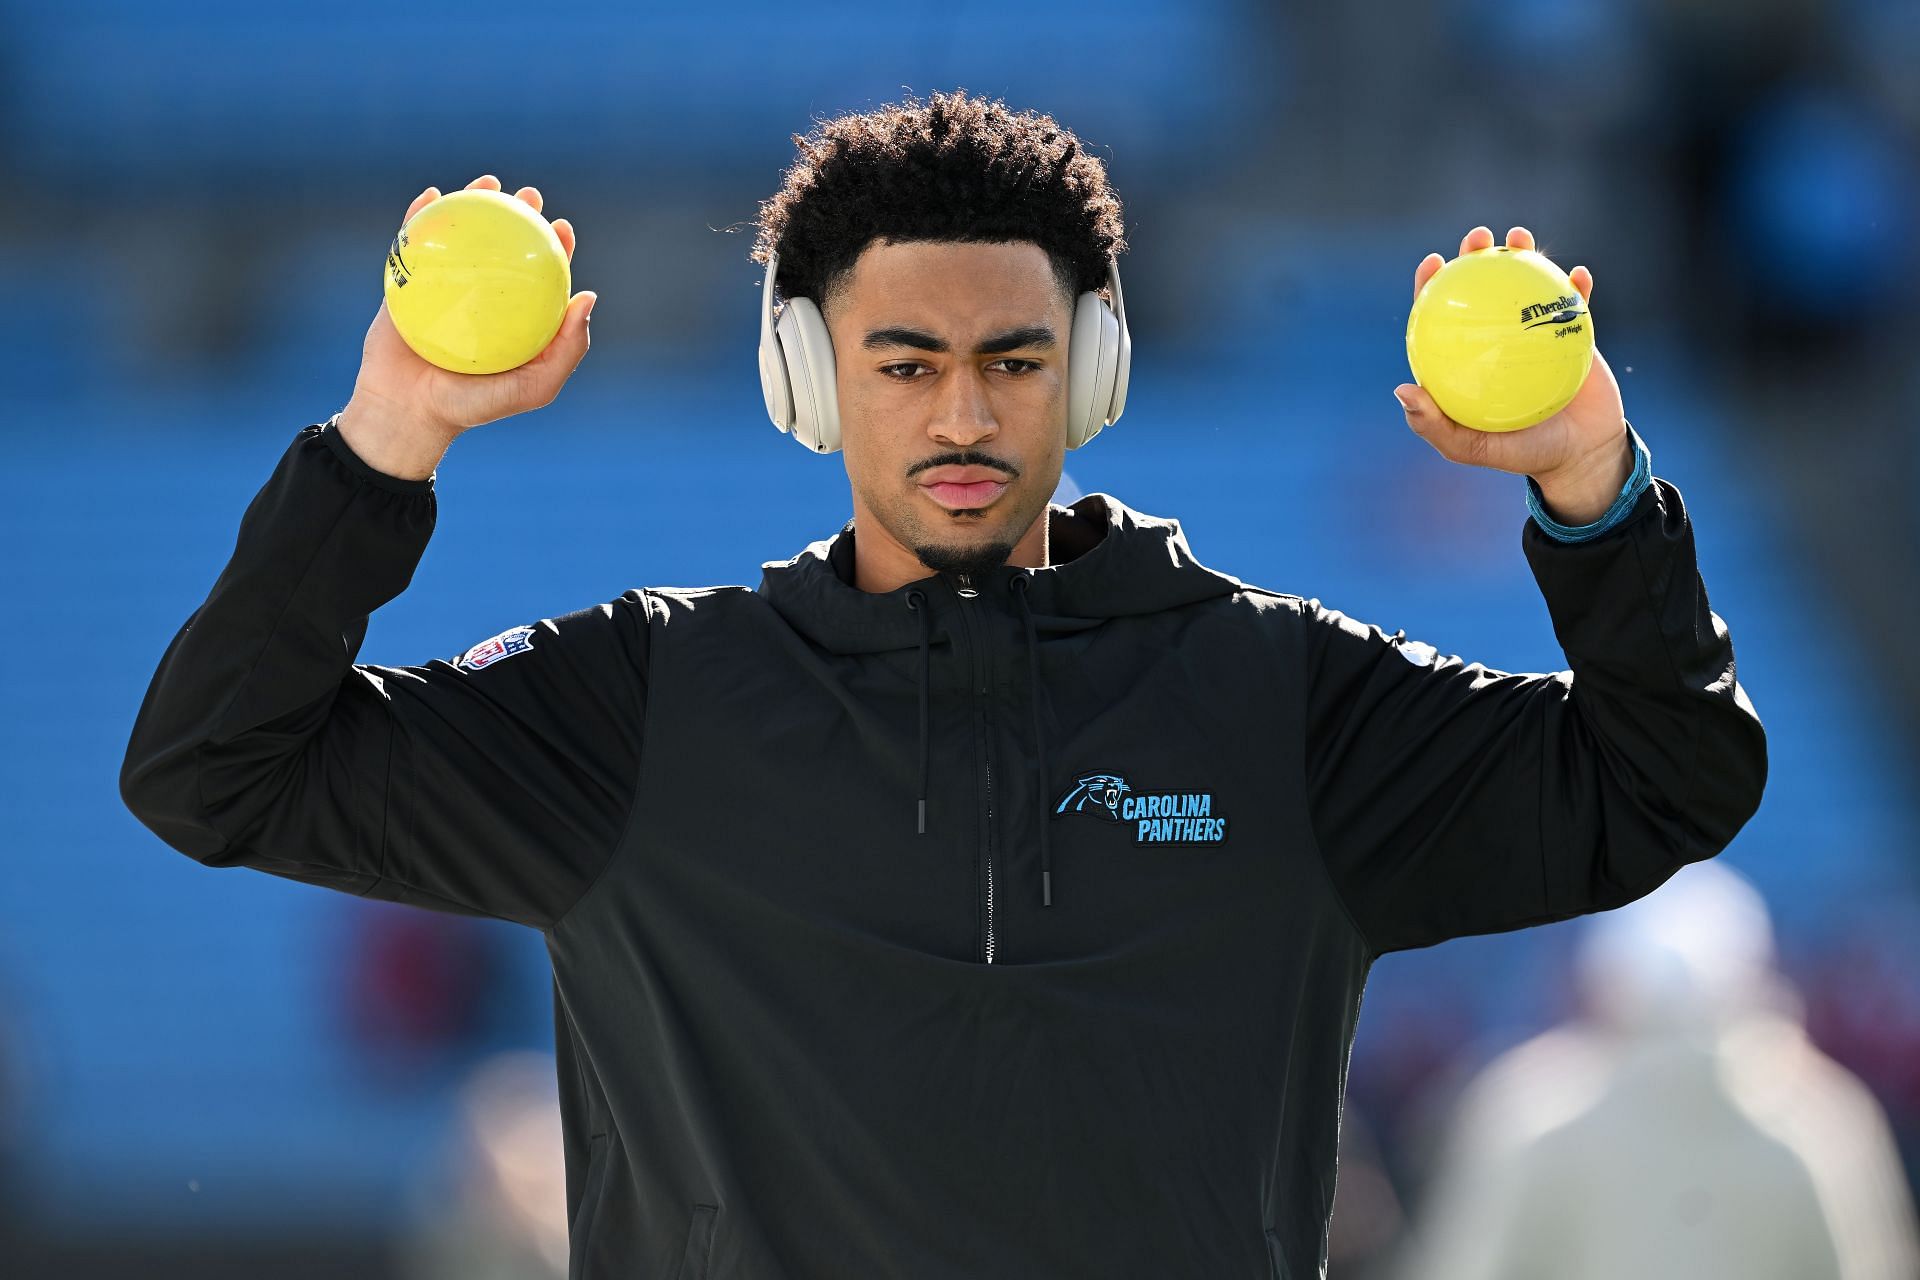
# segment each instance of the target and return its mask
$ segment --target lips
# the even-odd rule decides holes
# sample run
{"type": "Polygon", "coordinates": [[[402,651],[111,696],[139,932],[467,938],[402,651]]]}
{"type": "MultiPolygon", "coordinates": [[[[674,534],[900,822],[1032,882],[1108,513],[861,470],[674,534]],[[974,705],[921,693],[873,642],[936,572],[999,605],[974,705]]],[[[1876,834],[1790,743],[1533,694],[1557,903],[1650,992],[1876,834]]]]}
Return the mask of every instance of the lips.
{"type": "Polygon", "coordinates": [[[984,480],[969,483],[946,481],[920,485],[921,489],[937,503],[951,510],[983,507],[994,500],[1009,487],[1009,482],[984,480]]]}
{"type": "Polygon", "coordinates": [[[936,467],[926,471],[919,481],[920,489],[938,504],[950,510],[975,509],[991,503],[1010,485],[1010,480],[1003,471],[981,465],[949,466],[936,467]]]}

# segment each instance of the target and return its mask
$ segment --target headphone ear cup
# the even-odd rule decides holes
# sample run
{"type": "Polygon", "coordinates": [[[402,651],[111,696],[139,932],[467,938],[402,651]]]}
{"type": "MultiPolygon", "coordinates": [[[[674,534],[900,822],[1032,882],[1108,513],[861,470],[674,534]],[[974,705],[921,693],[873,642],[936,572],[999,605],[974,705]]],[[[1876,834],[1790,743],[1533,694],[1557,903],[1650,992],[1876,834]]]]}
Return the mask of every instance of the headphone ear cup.
{"type": "Polygon", "coordinates": [[[779,337],[771,330],[764,330],[758,348],[758,362],[760,378],[766,408],[773,425],[783,432],[790,431],[793,425],[793,397],[784,354],[779,337]]]}
{"type": "Polygon", "coordinates": [[[835,360],[830,337],[815,302],[805,296],[788,299],[778,325],[778,336],[792,385],[793,435],[814,452],[834,452],[842,446],[837,401],[835,360]]]}
{"type": "Polygon", "coordinates": [[[1093,290],[1079,295],[1068,354],[1068,426],[1066,448],[1078,448],[1099,433],[1111,416],[1121,337],[1119,321],[1106,302],[1093,290]]]}

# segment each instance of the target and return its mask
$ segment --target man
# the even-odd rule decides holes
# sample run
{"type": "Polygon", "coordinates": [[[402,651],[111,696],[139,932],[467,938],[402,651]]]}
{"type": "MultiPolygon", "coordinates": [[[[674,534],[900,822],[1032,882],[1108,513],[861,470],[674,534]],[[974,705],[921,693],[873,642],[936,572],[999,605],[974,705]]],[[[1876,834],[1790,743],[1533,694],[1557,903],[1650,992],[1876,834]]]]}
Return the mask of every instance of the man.
{"type": "Polygon", "coordinates": [[[1619,906],[1722,848],[1758,807],[1765,739],[1699,577],[1680,492],[1655,477],[1603,359],[1567,409],[1526,431],[1490,436],[1447,422],[1420,388],[1402,385],[1414,430],[1448,458],[1526,475],[1533,512],[1521,539],[1573,669],[1544,675],[1496,672],[1200,565],[1176,525],[1101,494],[1050,506],[1066,445],[1116,416],[1127,376],[1116,293],[1121,212],[1100,164],[1053,120],[955,93],[821,124],[763,210],[756,259],[776,268],[787,306],[763,336],[762,383],[774,416],[814,449],[844,448],[854,518],[746,588],[641,589],[417,667],[353,665],[370,612],[403,591],[434,524],[433,468],[461,429],[550,402],[589,345],[583,293],[548,351],[519,371],[463,378],[418,361],[378,314],[351,402],[332,420],[303,428],[245,516],[232,562],[164,657],[131,739],[121,790],[142,821],[196,860],[540,928],[553,961],[574,1277],[1262,1277],[1323,1271],[1343,1082],[1364,979],[1380,953],[1619,906]]]}
{"type": "Polygon", "coordinates": [[[1796,1280],[1911,1280],[1920,1273],[1920,1241],[1893,1130],[1870,1089],[1806,1036],[1798,994],[1774,965],[1773,930],[1766,902],[1750,883],[1717,861],[1683,868],[1657,895],[1595,919],[1582,933],[1571,970],[1581,1007],[1577,1015],[1496,1057],[1467,1086],[1456,1105],[1399,1271],[1404,1280],[1615,1280],[1694,1280],[1701,1276],[1780,1277],[1796,1280]]]}

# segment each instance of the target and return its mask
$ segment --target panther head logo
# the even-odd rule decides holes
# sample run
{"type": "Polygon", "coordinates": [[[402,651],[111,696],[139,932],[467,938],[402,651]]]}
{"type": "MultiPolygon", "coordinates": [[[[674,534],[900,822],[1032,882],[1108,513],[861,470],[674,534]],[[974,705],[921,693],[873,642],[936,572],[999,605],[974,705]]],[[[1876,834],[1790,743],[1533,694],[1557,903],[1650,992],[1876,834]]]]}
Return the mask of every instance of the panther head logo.
{"type": "Polygon", "coordinates": [[[1114,822],[1122,821],[1119,814],[1121,797],[1132,789],[1121,777],[1112,774],[1098,773],[1079,778],[1073,789],[1062,799],[1056,809],[1056,814],[1068,812],[1083,812],[1102,817],[1114,822]]]}

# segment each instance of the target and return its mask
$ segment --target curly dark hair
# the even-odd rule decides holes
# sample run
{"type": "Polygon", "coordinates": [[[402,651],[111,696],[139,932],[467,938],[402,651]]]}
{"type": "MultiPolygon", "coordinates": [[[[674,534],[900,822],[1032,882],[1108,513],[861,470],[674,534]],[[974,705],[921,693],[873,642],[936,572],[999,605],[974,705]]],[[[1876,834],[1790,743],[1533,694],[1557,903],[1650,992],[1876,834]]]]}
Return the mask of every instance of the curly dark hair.
{"type": "Polygon", "coordinates": [[[762,203],[751,259],[765,266],[773,249],[780,257],[777,292],[784,297],[806,296],[821,306],[842,283],[864,248],[878,236],[897,241],[1035,242],[1046,251],[1067,297],[1104,288],[1108,259],[1124,251],[1122,209],[1101,160],[1088,153],[1075,135],[1045,114],[1012,111],[1001,101],[969,96],[961,89],[830,119],[805,136],[792,135],[798,151],[778,193],[762,203]]]}

